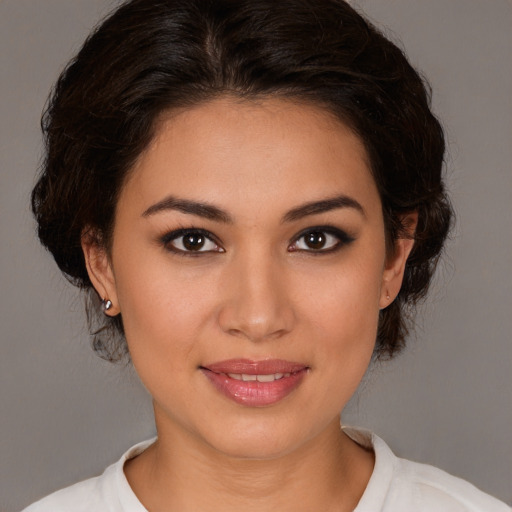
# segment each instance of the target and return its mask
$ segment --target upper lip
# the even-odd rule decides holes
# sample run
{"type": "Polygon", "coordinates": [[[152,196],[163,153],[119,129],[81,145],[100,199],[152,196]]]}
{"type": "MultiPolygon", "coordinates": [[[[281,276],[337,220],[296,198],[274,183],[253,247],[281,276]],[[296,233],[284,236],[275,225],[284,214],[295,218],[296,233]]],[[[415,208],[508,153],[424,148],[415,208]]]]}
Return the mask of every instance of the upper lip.
{"type": "Polygon", "coordinates": [[[232,359],[228,360],[211,363],[201,367],[216,373],[258,375],[263,375],[281,373],[294,373],[308,368],[308,366],[301,363],[294,362],[278,359],[269,359],[256,361],[245,359],[232,359]]]}

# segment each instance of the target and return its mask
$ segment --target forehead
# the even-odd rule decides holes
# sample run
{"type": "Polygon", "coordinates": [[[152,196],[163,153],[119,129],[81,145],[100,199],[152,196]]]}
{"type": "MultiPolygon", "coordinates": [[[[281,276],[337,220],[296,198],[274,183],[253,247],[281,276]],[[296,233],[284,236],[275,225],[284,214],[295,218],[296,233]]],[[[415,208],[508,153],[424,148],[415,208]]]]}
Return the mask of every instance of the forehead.
{"type": "Polygon", "coordinates": [[[318,107],[282,99],[246,100],[225,97],[202,104],[190,109],[170,113],[161,119],[152,142],[139,158],[120,196],[128,196],[143,208],[169,194],[196,200],[218,203],[227,208],[246,212],[263,201],[268,205],[280,204],[284,208],[301,202],[329,197],[340,193],[358,196],[361,201],[380,204],[374,181],[370,172],[367,155],[362,141],[351,129],[325,110],[318,107]]]}

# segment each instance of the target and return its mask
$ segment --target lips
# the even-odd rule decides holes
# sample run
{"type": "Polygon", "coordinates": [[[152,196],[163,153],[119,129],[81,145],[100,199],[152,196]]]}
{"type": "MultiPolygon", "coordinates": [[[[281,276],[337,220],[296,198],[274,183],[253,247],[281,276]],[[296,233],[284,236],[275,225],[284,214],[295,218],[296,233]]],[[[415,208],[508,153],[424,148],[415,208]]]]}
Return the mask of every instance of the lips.
{"type": "Polygon", "coordinates": [[[260,407],[274,404],[282,400],[299,386],[306,375],[309,368],[303,364],[282,360],[273,360],[253,361],[242,359],[234,359],[214,363],[200,368],[203,373],[219,392],[236,403],[251,407],[260,407]]]}

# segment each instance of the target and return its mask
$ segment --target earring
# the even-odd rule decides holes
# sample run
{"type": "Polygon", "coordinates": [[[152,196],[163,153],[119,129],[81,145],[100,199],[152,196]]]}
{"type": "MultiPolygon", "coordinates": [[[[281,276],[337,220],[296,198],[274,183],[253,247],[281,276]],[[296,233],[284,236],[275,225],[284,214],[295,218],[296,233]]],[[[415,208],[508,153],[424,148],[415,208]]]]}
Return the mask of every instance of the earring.
{"type": "Polygon", "coordinates": [[[390,300],[390,298],[389,291],[386,296],[386,299],[389,300],[390,300]]]}
{"type": "Polygon", "coordinates": [[[105,313],[110,310],[113,307],[113,303],[108,299],[103,299],[101,302],[101,308],[103,313],[105,313]]]}

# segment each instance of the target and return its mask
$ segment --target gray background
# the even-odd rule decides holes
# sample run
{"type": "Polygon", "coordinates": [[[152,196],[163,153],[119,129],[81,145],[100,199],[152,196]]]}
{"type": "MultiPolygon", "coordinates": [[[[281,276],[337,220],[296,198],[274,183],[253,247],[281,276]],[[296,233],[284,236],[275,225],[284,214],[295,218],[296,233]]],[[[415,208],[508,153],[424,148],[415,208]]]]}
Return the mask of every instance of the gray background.
{"type": "MultiPolygon", "coordinates": [[[[344,422],[372,427],[401,456],[430,463],[469,480],[512,505],[512,371],[512,291],[512,71],[512,4],[505,0],[360,0],[356,4],[405,46],[411,59],[429,78],[434,90],[434,108],[447,127],[449,183],[458,217],[457,227],[431,296],[421,312],[417,332],[405,354],[393,362],[373,368],[345,413],[344,422]]],[[[82,299],[59,274],[50,257],[37,245],[27,204],[41,152],[39,118],[45,98],[59,71],[76,51],[94,23],[117,2],[106,0],[0,0],[0,222],[1,236],[0,271],[1,371],[0,400],[0,511],[11,512],[56,489],[102,471],[130,445],[153,434],[150,401],[130,368],[112,366],[94,357],[85,328],[82,299]]]]}

